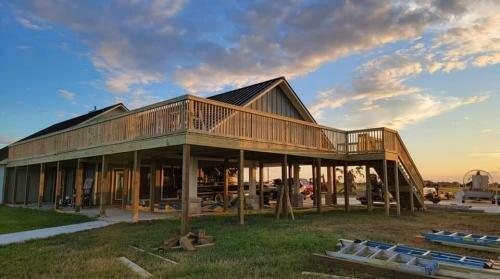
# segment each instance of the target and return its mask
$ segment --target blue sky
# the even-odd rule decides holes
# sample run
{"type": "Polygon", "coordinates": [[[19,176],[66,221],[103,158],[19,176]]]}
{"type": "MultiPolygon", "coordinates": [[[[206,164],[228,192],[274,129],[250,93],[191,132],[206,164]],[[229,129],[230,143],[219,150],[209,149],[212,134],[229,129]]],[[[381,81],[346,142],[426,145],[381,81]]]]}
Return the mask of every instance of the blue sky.
{"type": "Polygon", "coordinates": [[[285,4],[266,1],[238,3],[231,1],[148,1],[32,1],[0,2],[0,147],[56,122],[118,102],[134,108],[187,93],[205,96],[236,87],[280,76],[286,77],[320,123],[343,129],[388,126],[400,131],[424,176],[431,179],[456,180],[469,169],[478,168],[499,172],[500,164],[500,94],[498,90],[500,83],[500,5],[494,1],[368,1],[291,1],[285,4]]]}

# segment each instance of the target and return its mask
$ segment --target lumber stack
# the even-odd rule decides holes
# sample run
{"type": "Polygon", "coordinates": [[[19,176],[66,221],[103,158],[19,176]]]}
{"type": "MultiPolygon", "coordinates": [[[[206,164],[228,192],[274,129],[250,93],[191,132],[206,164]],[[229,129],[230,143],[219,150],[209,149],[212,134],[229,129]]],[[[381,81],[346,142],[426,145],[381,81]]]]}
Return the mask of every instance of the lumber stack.
{"type": "Polygon", "coordinates": [[[186,251],[194,251],[198,248],[214,245],[214,236],[208,236],[205,234],[205,230],[201,229],[196,232],[190,232],[183,236],[179,236],[175,237],[165,240],[162,246],[157,249],[161,252],[164,252],[170,250],[182,249],[186,251]]]}

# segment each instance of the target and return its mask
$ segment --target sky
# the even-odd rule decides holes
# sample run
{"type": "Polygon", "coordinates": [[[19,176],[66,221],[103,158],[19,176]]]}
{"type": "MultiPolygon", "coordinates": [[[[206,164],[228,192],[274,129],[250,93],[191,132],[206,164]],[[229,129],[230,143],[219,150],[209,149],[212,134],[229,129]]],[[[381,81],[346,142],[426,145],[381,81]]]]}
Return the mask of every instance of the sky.
{"type": "Polygon", "coordinates": [[[0,148],[54,123],[121,101],[131,109],[185,94],[204,96],[284,75],[319,123],[341,129],[353,129],[384,126],[399,130],[424,179],[461,181],[463,174],[470,169],[483,169],[500,178],[500,1],[317,1],[313,0],[267,1],[152,0],[148,1],[0,1],[0,148]]]}

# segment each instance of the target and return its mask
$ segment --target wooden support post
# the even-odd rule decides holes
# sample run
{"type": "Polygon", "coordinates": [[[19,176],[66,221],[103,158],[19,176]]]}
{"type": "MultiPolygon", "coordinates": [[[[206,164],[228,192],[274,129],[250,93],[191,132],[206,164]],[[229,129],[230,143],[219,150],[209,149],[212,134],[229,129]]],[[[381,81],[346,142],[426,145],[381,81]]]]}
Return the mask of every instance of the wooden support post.
{"type": "Polygon", "coordinates": [[[289,181],[290,168],[288,165],[288,161],[286,157],[284,160],[285,173],[284,181],[282,176],[282,188],[284,192],[284,201],[282,204],[284,215],[287,218],[289,214],[288,200],[290,200],[289,181]]]}
{"type": "Polygon", "coordinates": [[[29,186],[29,177],[30,179],[29,172],[29,165],[26,166],[25,183],[25,190],[24,205],[26,205],[28,204],[29,186]]]}
{"type": "Polygon", "coordinates": [[[350,210],[349,203],[350,183],[349,181],[348,168],[347,164],[344,164],[343,168],[344,192],[344,207],[346,212],[350,210]]]}
{"type": "Polygon", "coordinates": [[[240,225],[244,225],[244,208],[245,204],[244,191],[244,150],[240,150],[239,152],[239,156],[238,165],[239,165],[238,172],[238,196],[239,204],[238,209],[239,221],[240,225]]]}
{"type": "Polygon", "coordinates": [[[264,207],[264,167],[263,162],[259,162],[259,209],[262,211],[264,207]]]}
{"type": "Polygon", "coordinates": [[[293,194],[294,192],[293,205],[295,207],[303,207],[303,197],[301,193],[300,192],[300,165],[296,164],[293,167],[293,181],[294,185],[293,186],[294,189],[293,194]]]}
{"type": "Polygon", "coordinates": [[[1,182],[3,186],[2,191],[3,191],[0,195],[2,195],[3,199],[1,200],[0,204],[5,204],[7,203],[8,183],[8,176],[9,170],[6,166],[4,169],[4,174],[3,179],[1,182]]]}
{"type": "Polygon", "coordinates": [[[366,191],[367,205],[367,209],[370,213],[372,211],[373,207],[373,206],[372,187],[370,179],[370,168],[367,164],[365,167],[366,186],[366,191]]]}
{"type": "Polygon", "coordinates": [[[229,207],[229,160],[226,158],[224,158],[223,173],[224,179],[223,184],[224,182],[223,189],[224,207],[224,211],[227,211],[229,207]]]}
{"type": "Polygon", "coordinates": [[[334,164],[332,167],[333,176],[333,180],[332,201],[334,205],[337,205],[337,180],[336,171],[336,167],[334,164]]]}
{"type": "Polygon", "coordinates": [[[60,207],[60,203],[62,186],[62,170],[61,165],[59,160],[57,163],[56,175],[55,194],[54,209],[58,209],[60,207]]]}
{"type": "Polygon", "coordinates": [[[326,205],[331,206],[333,203],[333,189],[332,170],[332,166],[328,165],[327,168],[327,196],[325,202],[326,205]]]}
{"type": "Polygon", "coordinates": [[[181,236],[186,235],[189,231],[189,203],[190,199],[189,194],[189,188],[190,180],[189,182],[190,170],[191,146],[187,144],[183,144],[182,163],[182,197],[181,195],[182,202],[182,206],[181,227],[180,232],[181,236]]]}
{"type": "Polygon", "coordinates": [[[317,159],[316,174],[316,190],[317,192],[315,194],[316,200],[317,212],[320,213],[322,212],[322,200],[321,181],[321,159],[319,158],[317,159]]]}
{"type": "Polygon", "coordinates": [[[15,204],[16,202],[17,183],[17,171],[18,167],[14,167],[14,171],[13,180],[14,181],[13,186],[13,198],[12,203],[15,204]]]}
{"type": "Polygon", "coordinates": [[[132,174],[132,222],[138,222],[139,220],[139,210],[140,196],[139,198],[140,192],[140,172],[141,160],[140,155],[138,150],[134,151],[134,158],[132,174]]]}
{"type": "Polygon", "coordinates": [[[43,202],[43,198],[45,185],[45,166],[42,162],[40,165],[39,183],[38,194],[38,207],[42,207],[43,202]]]}
{"type": "Polygon", "coordinates": [[[399,176],[398,163],[396,160],[394,163],[394,177],[395,181],[396,207],[396,215],[399,216],[400,216],[401,212],[400,201],[399,176]]]}
{"type": "Polygon", "coordinates": [[[124,170],[124,184],[122,190],[122,206],[121,204],[122,209],[126,209],[126,207],[128,203],[129,197],[128,192],[129,194],[130,178],[130,173],[131,175],[130,167],[127,162],[127,165],[125,169],[124,170]]]}
{"type": "MultiPolygon", "coordinates": [[[[311,165],[312,173],[312,179],[313,191],[313,195],[316,197],[316,196],[317,188],[316,190],[317,185],[316,180],[317,180],[316,173],[316,167],[314,163],[311,165]]],[[[317,206],[317,202],[316,204],[317,199],[315,198],[313,200],[313,206],[317,206]]]]}
{"type": "Polygon", "coordinates": [[[281,218],[281,213],[283,210],[283,204],[285,197],[286,187],[286,183],[285,182],[287,178],[287,166],[288,162],[287,154],[284,154],[281,166],[281,184],[279,189],[278,190],[278,197],[277,201],[276,206],[275,216],[277,220],[281,218]]]}
{"type": "Polygon", "coordinates": [[[152,162],[151,166],[149,191],[150,191],[149,200],[149,206],[150,212],[154,212],[155,206],[155,194],[156,174],[156,160],[153,159],[152,162]]]}
{"type": "Polygon", "coordinates": [[[383,182],[384,200],[385,212],[386,216],[389,216],[390,214],[390,200],[388,182],[388,177],[387,164],[387,160],[384,159],[383,162],[383,182]]]}
{"type": "Polygon", "coordinates": [[[101,177],[100,194],[99,196],[100,200],[100,204],[99,202],[100,208],[100,216],[104,216],[106,213],[106,197],[105,197],[109,191],[109,182],[108,178],[109,176],[108,169],[108,165],[106,155],[102,155],[101,168],[101,177]]]}
{"type": "Polygon", "coordinates": [[[413,185],[410,181],[410,189],[409,193],[410,197],[410,210],[412,214],[413,214],[415,210],[414,205],[414,192],[413,185]]]}
{"type": "Polygon", "coordinates": [[[83,183],[83,164],[79,158],[77,161],[76,169],[75,182],[76,195],[75,196],[75,212],[80,212],[81,208],[82,201],[83,183]]]}

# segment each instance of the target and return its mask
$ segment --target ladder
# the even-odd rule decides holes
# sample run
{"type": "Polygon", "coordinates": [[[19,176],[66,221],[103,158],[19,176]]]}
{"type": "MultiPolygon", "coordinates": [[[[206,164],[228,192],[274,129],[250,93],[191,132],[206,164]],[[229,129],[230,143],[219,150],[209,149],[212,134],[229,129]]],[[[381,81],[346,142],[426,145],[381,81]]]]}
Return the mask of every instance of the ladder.
{"type": "MultiPolygon", "coordinates": [[[[388,251],[392,251],[403,254],[414,256],[419,258],[426,259],[434,260],[440,263],[444,263],[449,264],[454,266],[477,269],[492,269],[494,264],[491,260],[482,258],[472,257],[456,254],[430,250],[420,248],[416,248],[408,246],[396,244],[396,245],[385,243],[368,240],[364,240],[359,242],[369,247],[377,248],[388,251]]],[[[341,240],[341,242],[349,242],[349,240],[341,240]]]]}
{"type": "Polygon", "coordinates": [[[431,232],[422,234],[426,240],[446,245],[485,251],[500,253],[500,237],[496,236],[476,234],[471,234],[459,232],[453,232],[441,230],[442,231],[434,230],[431,232]]]}

